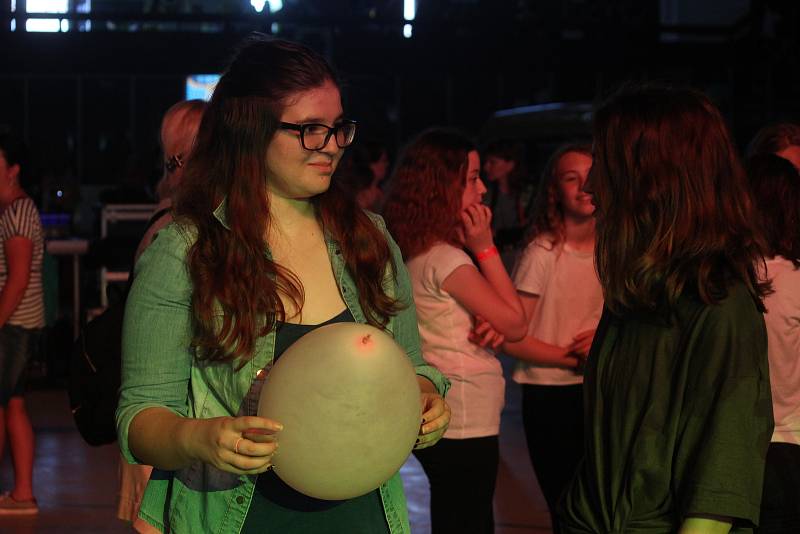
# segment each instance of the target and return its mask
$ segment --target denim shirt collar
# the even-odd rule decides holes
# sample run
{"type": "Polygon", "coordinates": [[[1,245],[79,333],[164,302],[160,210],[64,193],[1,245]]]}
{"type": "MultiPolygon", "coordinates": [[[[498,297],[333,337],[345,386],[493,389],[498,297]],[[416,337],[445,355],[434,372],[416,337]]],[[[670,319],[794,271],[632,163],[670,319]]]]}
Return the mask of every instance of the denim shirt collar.
{"type": "Polygon", "coordinates": [[[230,230],[231,229],[227,221],[227,197],[224,197],[222,200],[214,210],[213,215],[220,223],[225,229],[230,230]]]}
{"type": "MultiPolygon", "coordinates": [[[[341,282],[341,270],[344,265],[341,259],[340,246],[327,229],[323,228],[324,238],[333,264],[337,282],[341,282]],[[339,256],[339,262],[337,262],[335,256],[339,256]]],[[[227,201],[227,197],[223,197],[221,201],[213,211],[213,215],[226,230],[232,230],[228,221],[227,201]]],[[[269,249],[266,253],[269,254],[269,249]]]]}

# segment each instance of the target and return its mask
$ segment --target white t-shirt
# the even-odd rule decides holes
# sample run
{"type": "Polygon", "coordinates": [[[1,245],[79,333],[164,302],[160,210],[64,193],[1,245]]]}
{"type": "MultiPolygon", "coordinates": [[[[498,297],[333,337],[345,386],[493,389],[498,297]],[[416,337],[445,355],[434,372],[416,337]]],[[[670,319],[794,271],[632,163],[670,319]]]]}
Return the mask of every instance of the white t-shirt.
{"type": "MultiPolygon", "coordinates": [[[[518,261],[513,278],[518,291],[535,295],[539,297],[535,315],[529,326],[528,335],[550,344],[565,347],[572,343],[574,336],[582,331],[595,329],[599,322],[603,304],[602,290],[595,270],[593,253],[577,251],[563,243],[553,247],[551,236],[543,235],[538,237],[525,248],[518,261]]],[[[583,377],[570,369],[541,366],[519,361],[512,377],[515,382],[523,384],[552,385],[572,385],[582,383],[583,377]]]]}
{"type": "Polygon", "coordinates": [[[446,399],[452,410],[451,421],[444,437],[452,439],[461,439],[491,436],[499,434],[500,414],[504,404],[504,390],[505,384],[500,363],[492,353],[472,343],[467,339],[474,323],[471,314],[442,288],[442,283],[460,265],[474,265],[469,256],[462,250],[451,245],[442,243],[433,246],[430,250],[406,262],[410,274],[422,343],[422,350],[425,360],[436,367],[450,379],[451,386],[446,399]]]}
{"type": "Polygon", "coordinates": [[[792,262],[780,256],[766,260],[767,275],[772,281],[774,292],[765,298],[764,302],[767,312],[764,316],[768,335],[768,351],[773,408],[775,426],[771,441],[789,443],[800,445],[800,270],[794,268],[792,262]]]}

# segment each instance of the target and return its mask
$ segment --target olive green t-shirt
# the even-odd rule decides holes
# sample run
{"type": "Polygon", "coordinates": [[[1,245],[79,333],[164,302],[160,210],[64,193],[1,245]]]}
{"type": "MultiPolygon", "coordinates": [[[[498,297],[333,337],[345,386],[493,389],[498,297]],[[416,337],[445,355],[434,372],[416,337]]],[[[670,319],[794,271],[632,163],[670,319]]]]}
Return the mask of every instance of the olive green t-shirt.
{"type": "Polygon", "coordinates": [[[744,285],[730,287],[728,296],[716,305],[703,304],[697,297],[683,296],[670,314],[631,313],[619,317],[604,309],[585,371],[585,457],[559,507],[559,516],[564,532],[634,533],[639,532],[677,532],[685,516],[706,514],[733,518],[734,531],[743,532],[758,522],[765,457],[773,426],[767,354],[767,340],[763,317],[744,285]]]}

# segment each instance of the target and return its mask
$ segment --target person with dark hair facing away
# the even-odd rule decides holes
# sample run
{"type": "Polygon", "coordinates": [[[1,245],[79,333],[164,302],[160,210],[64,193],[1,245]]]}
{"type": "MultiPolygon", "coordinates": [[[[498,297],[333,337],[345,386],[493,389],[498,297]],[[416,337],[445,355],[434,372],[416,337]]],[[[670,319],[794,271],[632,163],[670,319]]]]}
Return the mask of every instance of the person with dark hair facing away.
{"type": "Polygon", "coordinates": [[[387,174],[389,162],[388,154],[384,146],[377,142],[361,141],[352,147],[344,157],[337,171],[336,179],[342,181],[344,186],[355,196],[356,201],[361,208],[372,210],[378,210],[381,206],[383,199],[383,191],[380,186],[387,174]]]}
{"type": "Polygon", "coordinates": [[[500,139],[489,143],[483,151],[483,171],[488,187],[486,203],[493,212],[492,226],[498,246],[505,255],[506,265],[513,264],[514,248],[523,238],[525,221],[524,204],[522,197],[526,170],[524,146],[521,142],[509,139],[500,139]]]}
{"type": "Polygon", "coordinates": [[[377,490],[345,501],[319,501],[294,491],[269,470],[281,438],[282,422],[256,416],[260,390],[276,358],[298,338],[320,326],[340,322],[368,323],[388,331],[406,352],[418,376],[423,414],[416,448],[434,445],[448,425],[449,411],[443,397],[448,385],[444,377],[421,358],[414,303],[401,256],[380,218],[361,210],[331,179],[344,149],[352,143],[357,125],[344,117],[337,78],[326,60],[304,45],[254,35],[244,42],[218,82],[202,120],[191,157],[187,160],[172,224],[163,229],[140,257],[126,308],[123,335],[122,385],[117,413],[119,444],[127,460],[154,466],[134,527],[143,532],[160,532],[409,533],[408,517],[399,472],[377,490]]]}
{"type": "Polygon", "coordinates": [[[752,140],[748,149],[748,155],[751,157],[762,154],[774,154],[783,158],[791,162],[794,167],[800,171],[800,124],[789,122],[782,122],[767,126],[761,129],[752,140]]]}
{"type": "Polygon", "coordinates": [[[597,110],[594,120],[593,164],[586,187],[596,203],[596,264],[604,295],[604,309],[587,362],[584,380],[585,412],[585,456],[558,507],[559,526],[564,533],[635,533],[639,532],[720,533],[749,531],[758,521],[766,453],[773,427],[763,299],[770,285],[757,274],[765,249],[745,174],[721,114],[705,95],[694,90],[647,85],[624,87],[597,110]]]}
{"type": "Polygon", "coordinates": [[[417,136],[405,149],[394,172],[384,212],[388,226],[397,239],[411,276],[424,358],[446,375],[453,384],[447,398],[452,410],[452,420],[444,438],[434,447],[414,452],[430,481],[432,533],[489,533],[494,531],[493,498],[499,459],[499,428],[505,388],[500,362],[493,353],[481,345],[500,341],[496,336],[485,342],[483,338],[471,336],[475,316],[481,317],[503,336],[516,341],[526,333],[526,324],[522,305],[494,245],[491,229],[491,210],[480,202],[486,190],[480,178],[480,160],[476,148],[470,140],[458,132],[444,129],[430,129],[417,136]],[[465,252],[465,248],[472,253],[474,260],[465,252]]]}
{"type": "Polygon", "coordinates": [[[512,377],[522,388],[522,416],[530,460],[551,514],[554,531],[558,532],[555,511],[557,502],[573,475],[583,452],[583,421],[582,368],[589,351],[603,307],[602,290],[594,268],[595,222],[591,195],[582,190],[593,162],[588,144],[570,143],[559,147],[549,159],[542,174],[528,244],[519,257],[514,273],[514,282],[523,304],[529,324],[528,333],[520,342],[503,344],[503,352],[519,360],[512,377]]]}
{"type": "Polygon", "coordinates": [[[0,271],[0,459],[3,447],[8,440],[14,473],[14,489],[0,495],[0,515],[37,514],[38,506],[33,494],[33,474],[35,437],[26,408],[24,398],[27,366],[38,345],[40,330],[45,325],[42,277],[42,265],[44,250],[43,233],[37,208],[23,187],[27,150],[19,139],[8,133],[1,133],[0,139],[0,271]]]}
{"type": "Polygon", "coordinates": [[[752,157],[747,166],[757,209],[760,213],[767,243],[766,276],[771,279],[774,291],[765,297],[769,366],[775,427],[767,453],[764,486],[758,532],[762,534],[800,532],[800,175],[788,160],[773,154],[763,154],[752,157]]]}

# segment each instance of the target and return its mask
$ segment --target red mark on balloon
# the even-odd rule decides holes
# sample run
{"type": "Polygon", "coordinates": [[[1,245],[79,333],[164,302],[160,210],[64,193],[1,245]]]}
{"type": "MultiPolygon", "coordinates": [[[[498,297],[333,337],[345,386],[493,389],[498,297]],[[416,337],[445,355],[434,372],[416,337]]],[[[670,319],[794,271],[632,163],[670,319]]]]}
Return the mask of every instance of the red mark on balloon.
{"type": "Polygon", "coordinates": [[[357,345],[356,346],[356,350],[364,356],[371,355],[374,351],[375,340],[373,339],[371,334],[366,334],[358,337],[357,345]]]}

